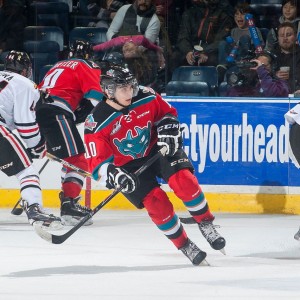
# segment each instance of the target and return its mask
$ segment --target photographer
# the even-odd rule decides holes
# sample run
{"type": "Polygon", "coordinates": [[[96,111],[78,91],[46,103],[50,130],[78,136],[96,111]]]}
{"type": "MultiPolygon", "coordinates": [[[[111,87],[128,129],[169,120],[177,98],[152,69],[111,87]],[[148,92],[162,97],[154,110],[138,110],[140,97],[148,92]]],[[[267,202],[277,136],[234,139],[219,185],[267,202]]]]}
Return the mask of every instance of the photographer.
{"type": "Polygon", "coordinates": [[[238,72],[228,72],[226,75],[228,86],[225,96],[232,97],[288,97],[289,89],[286,81],[278,78],[273,75],[273,71],[274,67],[272,65],[274,62],[275,57],[271,53],[267,52],[263,52],[258,55],[256,59],[253,59],[247,62],[242,62],[237,63],[238,68],[238,72]]]}

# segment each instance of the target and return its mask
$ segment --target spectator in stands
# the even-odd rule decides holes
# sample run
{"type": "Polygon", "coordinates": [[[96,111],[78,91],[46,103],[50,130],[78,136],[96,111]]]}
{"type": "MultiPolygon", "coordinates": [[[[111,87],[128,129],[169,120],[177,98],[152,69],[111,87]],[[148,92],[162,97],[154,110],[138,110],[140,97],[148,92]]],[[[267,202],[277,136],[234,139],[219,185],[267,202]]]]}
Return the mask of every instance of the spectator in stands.
{"type": "Polygon", "coordinates": [[[117,12],[108,30],[107,35],[108,40],[118,36],[137,35],[143,34],[147,39],[153,43],[157,42],[158,40],[160,28],[160,22],[155,12],[156,8],[154,4],[154,0],[136,0],[133,4],[123,5],[117,12]]]}
{"type": "Polygon", "coordinates": [[[93,27],[97,27],[108,28],[118,9],[123,6],[127,2],[124,0],[88,0],[88,3],[87,7],[89,12],[91,16],[95,17],[96,21],[94,22],[90,22],[87,26],[93,27]]]}
{"type": "Polygon", "coordinates": [[[280,79],[273,75],[272,69],[276,59],[274,55],[269,52],[264,52],[259,54],[257,58],[250,61],[258,64],[254,67],[240,69],[239,73],[236,74],[232,77],[231,73],[227,73],[227,81],[229,85],[228,90],[227,88],[226,96],[231,97],[287,97],[289,93],[288,85],[286,80],[280,79]],[[235,79],[239,78],[239,80],[235,79]]]}
{"type": "MultiPolygon", "coordinates": [[[[235,61],[237,61],[246,56],[249,55],[249,51],[255,51],[254,46],[249,29],[248,23],[245,18],[246,14],[252,13],[249,4],[245,2],[239,3],[234,7],[234,20],[237,26],[233,28],[230,33],[231,38],[231,43],[228,42],[229,37],[225,40],[220,41],[218,49],[219,57],[219,64],[217,68],[219,75],[219,82],[223,82],[225,71],[226,73],[227,68],[234,64],[235,61]],[[237,52],[234,57],[230,57],[230,53],[234,46],[237,45],[237,52]],[[228,56],[231,60],[227,60],[228,56]]],[[[264,41],[260,31],[258,28],[256,28],[261,44],[264,45],[264,41]]]]}
{"type": "Polygon", "coordinates": [[[172,72],[177,67],[181,65],[218,65],[218,48],[219,42],[225,38],[230,32],[234,25],[234,19],[227,13],[222,2],[222,4],[217,0],[193,0],[192,6],[183,13],[175,51],[169,63],[169,71],[172,72]],[[193,47],[200,44],[204,50],[197,60],[193,55],[193,47]]]}
{"type": "Polygon", "coordinates": [[[287,80],[289,87],[290,93],[294,93],[295,91],[300,89],[300,47],[297,43],[297,37],[296,28],[293,23],[289,22],[283,22],[278,28],[278,47],[275,48],[274,52],[277,56],[277,69],[276,76],[281,79],[287,80]],[[279,69],[282,67],[289,67],[289,71],[279,69]]]}
{"type": "Polygon", "coordinates": [[[156,8],[156,13],[160,21],[159,45],[164,48],[164,51],[166,55],[171,55],[172,53],[172,48],[169,36],[169,29],[173,30],[172,29],[177,26],[175,26],[177,22],[175,21],[169,28],[168,23],[169,18],[174,18],[174,15],[172,10],[173,4],[173,0],[154,0],[154,1],[156,8]]]}
{"type": "Polygon", "coordinates": [[[1,20],[0,25],[0,61],[4,62],[5,58],[7,54],[10,50],[23,50],[23,35],[24,29],[26,25],[26,19],[23,13],[23,9],[24,9],[22,0],[3,0],[3,4],[1,9],[0,16],[1,20]]]}
{"type": "Polygon", "coordinates": [[[156,87],[159,70],[164,67],[164,61],[162,49],[156,45],[150,42],[142,35],[138,35],[130,37],[128,36],[117,37],[107,42],[94,46],[94,51],[102,51],[108,49],[103,59],[113,63],[125,66],[138,78],[140,84],[146,86],[156,87]]]}
{"type": "MultiPolygon", "coordinates": [[[[282,3],[282,17],[281,15],[278,21],[278,26],[282,23],[286,22],[290,22],[291,23],[296,27],[297,33],[297,35],[300,31],[300,4],[298,4],[298,0],[283,0],[282,3]]],[[[267,36],[265,50],[270,51],[271,51],[275,48],[278,47],[278,27],[276,28],[271,28],[267,36]]]]}
{"type": "Polygon", "coordinates": [[[144,52],[148,49],[153,50],[157,53],[157,57],[160,68],[163,68],[165,64],[163,53],[163,49],[155,44],[150,42],[149,40],[142,35],[137,35],[135,36],[121,36],[114,38],[109,41],[96,45],[93,48],[94,51],[105,51],[113,48],[114,52],[116,47],[122,47],[122,52],[124,59],[132,58],[141,56],[143,52],[144,52]]]}

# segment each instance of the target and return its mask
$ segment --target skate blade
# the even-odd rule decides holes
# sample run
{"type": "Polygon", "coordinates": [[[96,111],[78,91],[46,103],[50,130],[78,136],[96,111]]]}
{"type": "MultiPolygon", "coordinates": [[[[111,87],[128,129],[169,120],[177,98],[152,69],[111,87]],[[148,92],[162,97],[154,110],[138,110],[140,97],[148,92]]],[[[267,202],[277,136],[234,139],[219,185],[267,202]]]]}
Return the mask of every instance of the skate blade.
{"type": "Polygon", "coordinates": [[[42,221],[34,221],[32,225],[36,227],[40,227],[47,230],[59,230],[63,228],[65,226],[61,223],[63,222],[55,221],[51,222],[50,224],[46,224],[42,221]]]}
{"type": "Polygon", "coordinates": [[[227,255],[226,254],[225,248],[219,250],[223,255],[227,255]]]}
{"type": "MultiPolygon", "coordinates": [[[[78,219],[72,216],[64,215],[66,216],[61,216],[62,222],[63,225],[66,226],[75,226],[80,222],[81,218],[78,219]]],[[[85,224],[82,226],[88,226],[93,224],[93,220],[92,219],[88,219],[90,220],[87,220],[85,224]]]]}
{"type": "Polygon", "coordinates": [[[205,259],[198,265],[201,266],[210,266],[210,265],[206,259],[205,259]]]}

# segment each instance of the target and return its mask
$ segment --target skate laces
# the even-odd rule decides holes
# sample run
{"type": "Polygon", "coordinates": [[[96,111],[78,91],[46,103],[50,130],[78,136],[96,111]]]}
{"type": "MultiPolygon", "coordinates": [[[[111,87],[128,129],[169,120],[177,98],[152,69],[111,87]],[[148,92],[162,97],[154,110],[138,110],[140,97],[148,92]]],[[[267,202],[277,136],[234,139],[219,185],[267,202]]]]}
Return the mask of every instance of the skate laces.
{"type": "Polygon", "coordinates": [[[89,208],[85,206],[80,205],[78,202],[81,198],[82,197],[78,197],[73,200],[75,202],[73,202],[75,207],[82,212],[86,213],[90,213],[92,210],[89,208]]]}
{"type": "Polygon", "coordinates": [[[207,241],[211,243],[215,241],[216,240],[221,237],[219,233],[217,232],[216,228],[220,228],[220,226],[219,225],[215,225],[210,221],[202,221],[202,222],[198,224],[200,230],[207,240],[207,241]]]}
{"type": "Polygon", "coordinates": [[[200,250],[192,241],[188,240],[187,244],[180,249],[186,256],[193,258],[198,254],[200,250]]]}

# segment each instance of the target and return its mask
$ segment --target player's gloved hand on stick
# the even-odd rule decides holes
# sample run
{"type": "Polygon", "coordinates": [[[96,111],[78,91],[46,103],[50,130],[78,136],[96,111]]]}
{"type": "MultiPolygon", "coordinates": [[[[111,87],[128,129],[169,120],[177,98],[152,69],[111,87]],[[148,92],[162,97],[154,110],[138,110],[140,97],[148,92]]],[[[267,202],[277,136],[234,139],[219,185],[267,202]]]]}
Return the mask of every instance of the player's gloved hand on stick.
{"type": "Polygon", "coordinates": [[[35,146],[31,148],[28,148],[28,151],[32,159],[42,159],[46,154],[47,149],[46,148],[46,142],[44,138],[42,136],[41,139],[39,143],[35,146]]]}
{"type": "Polygon", "coordinates": [[[124,184],[124,188],[122,190],[123,193],[127,194],[131,193],[135,191],[139,184],[139,182],[138,177],[131,173],[129,173],[125,170],[112,164],[109,164],[107,170],[107,174],[106,187],[110,189],[114,189],[118,188],[122,185],[124,184]]]}
{"type": "Polygon", "coordinates": [[[180,124],[177,118],[173,116],[171,116],[163,119],[157,124],[158,140],[157,145],[160,146],[166,146],[167,150],[166,155],[173,156],[178,150],[178,149],[182,147],[182,137],[180,128],[180,124]]]}

